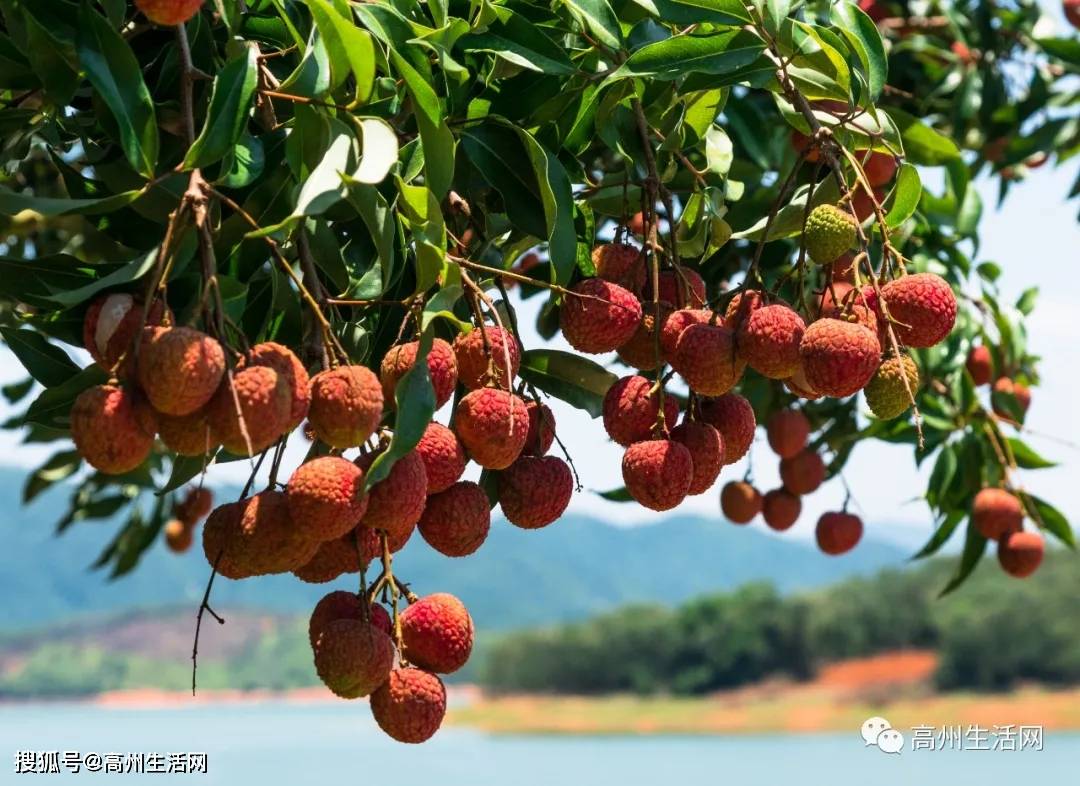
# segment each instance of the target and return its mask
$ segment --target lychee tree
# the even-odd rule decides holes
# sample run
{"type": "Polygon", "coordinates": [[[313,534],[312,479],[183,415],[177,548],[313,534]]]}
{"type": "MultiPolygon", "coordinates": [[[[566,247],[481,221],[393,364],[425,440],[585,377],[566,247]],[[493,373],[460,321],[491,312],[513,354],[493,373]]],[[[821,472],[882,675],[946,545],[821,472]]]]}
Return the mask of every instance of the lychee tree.
{"type": "MultiPolygon", "coordinates": [[[[993,539],[1006,572],[1028,576],[1039,565],[1044,531],[1072,547],[1073,533],[1061,512],[1023,489],[1022,472],[1051,465],[1024,440],[1024,418],[1039,373],[1022,324],[1037,303],[1034,285],[1013,305],[1000,301],[998,264],[979,258],[977,176],[997,177],[1003,195],[1032,168],[1060,163],[1080,150],[1080,38],[1046,35],[1036,3],[908,3],[709,0],[555,0],[548,2],[348,0],[0,0],[0,211],[4,226],[0,305],[3,339],[30,376],[3,393],[23,410],[6,424],[31,444],[59,442],[59,451],[26,480],[24,502],[67,480],[72,502],[58,529],[89,519],[125,519],[96,562],[117,578],[160,536],[183,551],[199,520],[211,578],[198,618],[209,612],[213,575],[236,579],[286,571],[313,583],[357,573],[357,592],[331,592],[312,613],[311,639],[318,673],[338,696],[371,695],[377,721],[396,740],[420,742],[436,730],[446,705],[438,674],[460,669],[472,644],[472,622],[457,598],[415,595],[393,556],[415,532],[445,556],[463,557],[483,546],[495,504],[512,524],[534,530],[556,522],[581,484],[563,452],[548,397],[587,411],[625,452],[622,487],[604,495],[665,511],[712,489],[731,522],[792,526],[804,496],[841,472],[861,441],[905,442],[934,467],[925,493],[937,530],[918,556],[934,554],[961,528],[966,539],[949,591],[969,576],[993,539]],[[746,478],[717,479],[747,452],[760,422],[781,462],[782,488],[762,492],[746,478]],[[241,498],[212,508],[201,481],[221,463],[251,463],[241,498]],[[514,303],[544,297],[535,332],[547,340],[561,333],[574,352],[523,341],[514,303]],[[288,437],[311,442],[300,466],[282,466],[288,437]],[[461,479],[470,460],[483,469],[478,482],[461,479]]],[[[818,521],[817,542],[830,555],[856,547],[863,523],[844,509],[818,521]]]]}

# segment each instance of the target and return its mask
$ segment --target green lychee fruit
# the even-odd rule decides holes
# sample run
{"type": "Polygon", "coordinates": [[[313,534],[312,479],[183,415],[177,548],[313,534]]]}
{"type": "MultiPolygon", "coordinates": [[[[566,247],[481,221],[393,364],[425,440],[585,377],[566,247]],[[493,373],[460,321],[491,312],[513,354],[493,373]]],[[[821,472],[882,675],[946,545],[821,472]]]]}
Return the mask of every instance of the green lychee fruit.
{"type": "Polygon", "coordinates": [[[898,357],[890,357],[882,363],[864,390],[868,406],[876,417],[883,419],[891,419],[900,416],[911,407],[913,395],[917,392],[920,382],[920,374],[917,366],[911,357],[905,355],[898,357]],[[905,386],[905,376],[908,380],[905,386]]]}
{"type": "Polygon", "coordinates": [[[804,233],[805,248],[811,260],[820,265],[831,264],[851,248],[856,239],[856,222],[853,216],[835,205],[823,204],[813,209],[807,220],[804,233]]]}

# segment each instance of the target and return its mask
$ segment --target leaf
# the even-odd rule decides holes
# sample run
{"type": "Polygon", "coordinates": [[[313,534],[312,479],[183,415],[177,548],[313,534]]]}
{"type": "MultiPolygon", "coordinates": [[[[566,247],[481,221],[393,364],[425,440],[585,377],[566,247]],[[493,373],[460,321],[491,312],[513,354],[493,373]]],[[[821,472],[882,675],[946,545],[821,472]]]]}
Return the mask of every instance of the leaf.
{"type": "MultiPolygon", "coordinates": [[[[767,241],[794,236],[801,233],[809,187],[804,185],[798,188],[785,206],[779,210],[769,227],[767,241]]],[[[830,178],[815,188],[811,202],[813,206],[828,203],[835,203],[839,197],[839,191],[834,179],[830,178]]],[[[751,227],[733,234],[733,238],[757,241],[764,233],[768,218],[763,217],[751,227]]]]}
{"type": "Polygon", "coordinates": [[[392,127],[383,120],[375,118],[365,118],[357,122],[361,128],[362,148],[359,166],[352,176],[357,182],[371,184],[381,183],[398,159],[398,139],[392,127]]]}
{"type": "MultiPolygon", "coordinates": [[[[661,79],[673,80],[692,72],[721,76],[737,74],[739,69],[749,65],[759,58],[764,51],[764,43],[755,35],[740,31],[734,31],[704,36],[682,35],[647,45],[636,51],[610,76],[611,80],[641,76],[651,76],[661,79]]],[[[725,80],[718,80],[710,83],[714,87],[725,84],[725,80]]]]}
{"type": "Polygon", "coordinates": [[[886,111],[900,131],[906,157],[911,164],[931,166],[941,166],[960,157],[960,151],[952,140],[929,127],[916,118],[900,110],[891,107],[886,111]]]}
{"type": "Polygon", "coordinates": [[[599,496],[606,500],[614,502],[634,502],[634,500],[625,486],[600,492],[594,492],[599,496]]]}
{"type": "Polygon", "coordinates": [[[60,385],[45,389],[30,406],[24,417],[24,423],[35,423],[52,428],[64,428],[68,426],[71,407],[80,393],[93,386],[105,383],[108,379],[107,373],[95,364],[86,368],[60,385]]]}
{"type": "Polygon", "coordinates": [[[424,155],[424,169],[428,188],[432,191],[436,198],[441,200],[448,190],[453,179],[455,147],[455,140],[445,121],[438,97],[419,72],[394,50],[391,50],[391,58],[395,68],[401,75],[413,103],[424,155]]]}
{"type": "Polygon", "coordinates": [[[90,216],[104,214],[118,210],[130,204],[144,194],[143,190],[132,190],[106,197],[90,199],[78,199],[41,197],[15,192],[0,186],[0,214],[13,215],[25,210],[30,210],[46,216],[57,216],[74,214],[90,216]]]}
{"type": "Polygon", "coordinates": [[[376,73],[376,56],[374,43],[371,34],[354,24],[351,17],[346,17],[325,0],[305,0],[328,51],[331,69],[333,73],[332,83],[336,86],[342,85],[350,70],[354,78],[355,94],[352,106],[360,106],[368,101],[374,88],[376,73]],[[349,69],[342,72],[341,64],[347,64],[349,69]]]}
{"type": "Polygon", "coordinates": [[[1074,533],[1066,517],[1057,509],[1045,501],[1032,495],[1023,492],[1021,496],[1029,513],[1038,524],[1056,537],[1063,543],[1073,550],[1076,546],[1074,533]]]}
{"type": "Polygon", "coordinates": [[[146,178],[153,178],[157,161],[159,142],[156,116],[153,101],[144,81],[141,67],[126,41],[101,15],[93,11],[85,1],[80,7],[78,33],[76,45],[80,62],[95,90],[108,107],[119,129],[121,146],[128,161],[135,170],[146,178]]]}
{"type": "Polygon", "coordinates": [[[191,480],[201,474],[206,467],[213,463],[215,456],[184,456],[178,455],[173,459],[171,473],[167,483],[156,492],[159,496],[167,494],[183,486],[191,480]]]}
{"type": "Polygon", "coordinates": [[[965,545],[955,573],[939,594],[939,598],[949,594],[963,584],[977,566],[985,551],[988,541],[970,521],[967,528],[965,545]]]}
{"type": "Polygon", "coordinates": [[[297,198],[297,203],[292,212],[291,218],[321,215],[344,197],[342,175],[350,171],[354,158],[353,139],[350,134],[342,132],[333,138],[323,158],[305,181],[297,198]]]}
{"type": "Polygon", "coordinates": [[[56,453],[45,463],[28,476],[23,488],[22,501],[24,505],[30,502],[53,485],[70,477],[82,466],[82,458],[76,449],[56,453]]]}
{"type": "Polygon", "coordinates": [[[33,378],[46,387],[52,387],[62,384],[81,370],[62,349],[50,343],[40,334],[34,331],[0,327],[0,332],[8,346],[33,378]]]}
{"type": "Polygon", "coordinates": [[[602,44],[612,49],[620,49],[622,38],[618,20],[608,0],[563,0],[563,3],[580,22],[587,28],[594,38],[602,44]]]}
{"type": "Polygon", "coordinates": [[[594,419],[601,416],[603,408],[603,398],[617,377],[593,361],[575,354],[557,350],[540,349],[523,352],[520,373],[521,377],[541,390],[575,407],[587,411],[594,419]]]}
{"type": "Polygon", "coordinates": [[[915,560],[925,558],[934,554],[949,540],[959,524],[968,515],[963,511],[952,511],[939,525],[929,540],[911,559],[915,560]]]}
{"type": "Polygon", "coordinates": [[[1007,438],[1007,443],[1013,458],[1015,459],[1017,466],[1023,469],[1038,469],[1056,467],[1058,463],[1044,458],[1028,445],[1019,439],[1015,438],[1007,438]]]}
{"type": "Polygon", "coordinates": [[[890,205],[886,217],[886,222],[891,229],[898,227],[913,215],[919,204],[922,194],[922,185],[917,168],[905,162],[900,168],[890,205]]]}
{"type": "Polygon", "coordinates": [[[244,56],[231,59],[215,77],[210,104],[202,131],[189,150],[182,167],[187,170],[205,167],[222,159],[233,149],[245,129],[258,80],[257,50],[254,46],[245,48],[244,56]]]}
{"type": "Polygon", "coordinates": [[[1039,292],[1039,286],[1034,286],[1025,290],[1019,297],[1016,302],[1016,309],[1026,316],[1029,316],[1035,308],[1039,292]]]}
{"type": "Polygon", "coordinates": [[[574,73],[574,67],[564,51],[539,28],[522,15],[506,9],[500,15],[501,19],[488,27],[487,31],[464,36],[458,44],[467,51],[488,52],[516,65],[533,71],[555,75],[569,75],[574,73]]]}
{"type": "Polygon", "coordinates": [[[1080,67],[1080,39],[1074,37],[1042,38],[1036,39],[1036,43],[1049,55],[1064,61],[1076,67],[1080,67]]]}
{"type": "Polygon", "coordinates": [[[832,6],[832,19],[839,27],[842,33],[859,57],[862,68],[866,74],[870,100],[876,101],[887,81],[888,63],[883,41],[876,24],[857,4],[850,2],[842,2],[832,6]]]}
{"type": "MultiPolygon", "coordinates": [[[[80,304],[103,290],[138,280],[153,268],[157,258],[158,249],[155,248],[130,262],[106,276],[84,286],[68,290],[61,290],[48,298],[61,306],[69,307],[80,304]]],[[[180,261],[181,252],[178,248],[174,253],[177,258],[174,263],[180,261]]]]}

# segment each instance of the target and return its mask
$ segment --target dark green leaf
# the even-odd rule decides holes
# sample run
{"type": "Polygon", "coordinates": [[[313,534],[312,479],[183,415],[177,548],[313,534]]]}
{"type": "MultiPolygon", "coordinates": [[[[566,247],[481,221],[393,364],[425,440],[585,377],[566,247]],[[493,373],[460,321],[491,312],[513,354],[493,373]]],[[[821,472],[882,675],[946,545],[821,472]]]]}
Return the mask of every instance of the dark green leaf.
{"type": "Polygon", "coordinates": [[[1036,522],[1070,548],[1075,548],[1075,538],[1074,533],[1066,517],[1057,509],[1042,499],[1023,492],[1021,496],[1029,513],[1036,522]]]}
{"type": "Polygon", "coordinates": [[[243,55],[234,58],[225,65],[215,78],[212,95],[204,126],[202,131],[189,150],[182,166],[186,169],[202,168],[221,160],[231,151],[245,129],[258,80],[257,48],[246,47],[243,55]]]}
{"type": "Polygon", "coordinates": [[[557,350],[540,349],[527,351],[523,354],[520,373],[523,379],[547,393],[589,413],[594,419],[602,414],[604,396],[618,378],[598,364],[582,356],[557,350]]]}
{"type": "Polygon", "coordinates": [[[25,505],[55,484],[66,479],[78,471],[82,464],[82,458],[76,450],[69,450],[54,454],[48,461],[29,475],[23,487],[22,501],[25,505]]]}
{"type": "MultiPolygon", "coordinates": [[[[705,36],[683,35],[645,46],[635,52],[611,75],[610,79],[650,76],[661,79],[677,79],[692,71],[720,77],[736,75],[740,69],[751,64],[761,56],[764,50],[764,43],[753,34],[740,31],[734,31],[705,36]]],[[[712,82],[714,87],[726,84],[723,79],[712,82]]]]}
{"type": "Polygon", "coordinates": [[[950,580],[938,596],[943,597],[958,588],[967,579],[977,566],[985,551],[987,544],[987,540],[970,521],[967,528],[965,545],[956,571],[950,580]]]}
{"type": "Polygon", "coordinates": [[[28,330],[19,330],[7,327],[0,327],[0,332],[11,350],[30,374],[45,387],[52,387],[62,384],[79,372],[79,368],[62,349],[48,342],[41,334],[28,330]]]}

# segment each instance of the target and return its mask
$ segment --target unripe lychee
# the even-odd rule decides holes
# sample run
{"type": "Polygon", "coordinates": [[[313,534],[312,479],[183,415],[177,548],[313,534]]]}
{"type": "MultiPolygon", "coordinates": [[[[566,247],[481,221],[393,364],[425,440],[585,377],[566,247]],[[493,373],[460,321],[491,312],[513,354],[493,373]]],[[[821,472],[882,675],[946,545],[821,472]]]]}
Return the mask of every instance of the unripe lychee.
{"type": "Polygon", "coordinates": [[[693,470],[687,495],[699,495],[710,489],[715,484],[724,463],[725,449],[722,437],[717,429],[709,424],[699,421],[685,421],[670,431],[671,439],[684,445],[690,453],[693,470]]]}
{"type": "Polygon", "coordinates": [[[800,345],[800,353],[805,376],[812,389],[824,395],[839,397],[851,395],[864,387],[875,373],[879,364],[881,350],[878,338],[865,326],[829,318],[817,320],[807,327],[800,345]]]}
{"type": "Polygon", "coordinates": [[[422,438],[414,449],[424,463],[427,482],[427,494],[433,494],[444,491],[460,479],[466,467],[467,459],[464,449],[454,432],[442,424],[433,422],[428,425],[422,438]]]}
{"type": "Polygon", "coordinates": [[[504,389],[508,388],[519,371],[521,350],[516,339],[513,335],[499,327],[486,327],[481,330],[475,329],[468,333],[459,334],[454,340],[453,347],[456,356],[459,381],[469,390],[483,387],[490,382],[496,387],[504,389]],[[490,353],[492,376],[489,377],[489,359],[485,352],[485,336],[490,353]],[[509,379],[506,373],[506,357],[509,353],[510,367],[509,379]]]}
{"type": "Polygon", "coordinates": [[[175,505],[174,513],[180,521],[190,526],[195,525],[209,514],[213,506],[213,493],[205,487],[192,487],[188,491],[183,500],[175,505]]]}
{"type": "Polygon", "coordinates": [[[364,366],[350,365],[322,371],[311,380],[312,395],[308,419],[318,438],[332,447],[344,448],[362,445],[375,431],[382,417],[384,400],[380,382],[373,372],[364,366]]]}
{"type": "Polygon", "coordinates": [[[1026,414],[1031,404],[1031,393],[1029,388],[1024,384],[1006,377],[1001,377],[995,381],[992,390],[993,395],[991,401],[993,410],[998,416],[1011,422],[1012,414],[1001,402],[1002,397],[1012,396],[1020,410],[1021,414],[1026,414]]]}
{"type": "MultiPolygon", "coordinates": [[[[603,418],[604,428],[613,441],[624,447],[649,438],[656,423],[659,409],[659,393],[653,392],[654,382],[643,377],[635,375],[621,378],[611,386],[605,396],[603,404],[603,418]]],[[[674,423],[678,415],[678,403],[670,396],[664,396],[665,423],[669,426],[674,423]]]]}
{"type": "Polygon", "coordinates": [[[189,550],[193,542],[193,527],[177,519],[172,519],[166,523],[163,529],[165,542],[170,551],[177,553],[183,553],[189,550]]]}
{"type": "Polygon", "coordinates": [[[717,398],[701,401],[700,413],[703,420],[716,428],[722,436],[725,448],[725,465],[736,463],[747,453],[754,439],[756,427],[756,418],[752,407],[747,399],[735,393],[730,393],[717,398]]]}
{"type": "MultiPolygon", "coordinates": [[[[328,624],[339,619],[349,619],[364,622],[364,602],[358,593],[338,590],[329,593],[319,600],[313,610],[309,620],[309,640],[313,650],[317,649],[321,638],[328,624]]],[[[366,621],[389,636],[392,630],[392,620],[384,607],[376,603],[370,603],[366,621]]]]}
{"type": "Polygon", "coordinates": [[[266,342],[253,346],[237,364],[237,371],[254,366],[271,368],[285,381],[290,393],[290,413],[287,430],[291,431],[299,426],[308,414],[311,398],[310,378],[306,369],[299,359],[289,348],[274,342],[266,342]]]}
{"type": "Polygon", "coordinates": [[[909,347],[930,347],[939,343],[949,335],[955,323],[957,314],[957,301],[951,286],[940,276],[930,273],[919,273],[901,277],[886,284],[880,292],[894,323],[894,327],[898,340],[909,347]]]}
{"type": "Polygon", "coordinates": [[[798,519],[801,512],[801,502],[800,497],[784,488],[770,490],[764,495],[762,503],[762,512],[765,523],[773,530],[782,531],[789,529],[798,519]]]}
{"type": "Polygon", "coordinates": [[[749,483],[742,481],[730,481],[722,488],[720,499],[721,509],[726,518],[733,523],[739,525],[748,523],[762,511],[763,498],[760,492],[749,483]]]}
{"type": "Polygon", "coordinates": [[[70,415],[71,434],[78,452],[91,466],[105,474],[121,474],[131,471],[143,463],[152,451],[156,426],[154,414],[146,404],[125,389],[112,385],[99,385],[83,391],[75,400],[70,415]]]}
{"type": "MultiPolygon", "coordinates": [[[[365,527],[385,531],[395,538],[407,537],[415,527],[424,509],[428,486],[425,464],[418,453],[411,451],[394,463],[388,476],[371,487],[368,496],[368,505],[360,524],[365,527]]],[[[380,452],[370,452],[357,459],[356,463],[366,474],[380,452]]]]}
{"type": "MultiPolygon", "coordinates": [[[[442,339],[435,338],[427,356],[427,366],[436,401],[436,408],[442,407],[453,395],[458,379],[457,358],[450,344],[442,339]]],[[[414,366],[420,342],[414,341],[392,347],[383,358],[380,369],[380,378],[385,402],[390,406],[394,406],[396,389],[399,380],[414,366]]]]}
{"type": "Polygon", "coordinates": [[[787,409],[776,412],[768,421],[766,428],[769,445],[780,458],[790,458],[801,452],[806,445],[810,431],[810,423],[804,414],[798,410],[787,409]]]}
{"type": "MultiPolygon", "coordinates": [[[[643,315],[637,329],[628,341],[618,348],[617,353],[621,361],[631,367],[642,370],[651,370],[656,368],[658,364],[658,346],[656,337],[653,327],[656,321],[654,317],[654,304],[646,302],[643,306],[643,315]]],[[[659,303],[660,323],[664,325],[669,316],[673,313],[673,307],[666,303],[659,303]]],[[[662,350],[659,354],[659,360],[664,361],[662,350]]]]}
{"type": "Polygon", "coordinates": [[[263,575],[287,572],[303,566],[313,557],[318,547],[318,542],[311,535],[310,531],[299,522],[295,522],[290,514],[285,493],[268,490],[255,495],[243,503],[243,508],[238,527],[227,535],[226,554],[240,562],[251,575],[263,575]]]}
{"type": "Polygon", "coordinates": [[[995,540],[1021,529],[1024,516],[1024,511],[1020,499],[1005,489],[997,488],[983,488],[975,496],[972,503],[971,520],[979,532],[988,539],[995,540]]]}
{"type": "Polygon", "coordinates": [[[633,443],[625,452],[622,462],[622,472],[625,485],[631,497],[644,507],[657,511],[665,511],[677,507],[687,496],[693,474],[693,464],[690,452],[685,446],[672,440],[658,439],[633,443]]]}
{"type": "Polygon", "coordinates": [[[408,606],[401,616],[403,655],[405,660],[420,668],[439,674],[449,674],[457,671],[465,665],[471,653],[474,639],[474,627],[472,619],[463,603],[456,597],[448,593],[436,593],[424,597],[408,606]]]}
{"type": "Polygon", "coordinates": [[[414,668],[399,668],[391,671],[389,679],[371,696],[371,707],[374,718],[381,729],[397,742],[419,744],[432,737],[441,725],[446,709],[446,693],[442,682],[436,675],[414,668]]]}
{"type": "Polygon", "coordinates": [[[664,321],[660,336],[661,348],[664,359],[669,363],[675,358],[678,340],[685,329],[693,324],[708,323],[712,316],[712,312],[705,309],[681,309],[673,312],[664,321]]]}
{"type": "Polygon", "coordinates": [[[581,352],[592,353],[602,353],[612,351],[626,343],[634,334],[642,318],[642,305],[628,289],[599,278],[591,278],[580,282],[571,289],[574,294],[566,296],[560,314],[560,326],[564,336],[570,345],[581,352]]]}
{"type": "Polygon", "coordinates": [[[156,410],[165,414],[176,416],[189,414],[205,405],[217,390],[225,372],[225,358],[223,349],[218,341],[202,332],[187,327],[146,327],[143,333],[139,350],[137,374],[140,387],[156,410]]]}
{"type": "Polygon", "coordinates": [[[821,265],[831,264],[844,253],[849,250],[856,240],[856,220],[848,211],[831,204],[823,204],[814,208],[808,216],[803,236],[806,251],[812,261],[821,265]]]}
{"type": "Polygon", "coordinates": [[[196,15],[203,4],[203,0],[135,0],[136,7],[153,23],[164,26],[176,26],[186,22],[196,15]]]}
{"type": "Polygon", "coordinates": [[[429,496],[418,526],[421,535],[428,544],[437,551],[449,557],[464,557],[476,551],[486,539],[490,528],[490,503],[486,493],[478,484],[470,481],[459,481],[444,491],[429,496]]]}
{"type": "Polygon", "coordinates": [[[671,363],[692,390],[700,395],[717,396],[725,394],[737,383],[744,373],[746,362],[736,351],[734,333],[724,325],[694,324],[685,329],[678,340],[675,359],[671,363]]]}
{"type": "Polygon", "coordinates": [[[208,421],[207,408],[205,407],[187,415],[179,416],[158,415],[157,420],[159,436],[166,447],[180,456],[202,456],[218,450],[220,444],[213,432],[208,421]]]}
{"type": "MultiPolygon", "coordinates": [[[[128,293],[101,294],[86,310],[83,325],[83,345],[97,364],[107,371],[114,371],[122,357],[127,356],[124,371],[134,367],[131,363],[135,336],[142,329],[143,304],[128,293]]],[[[161,326],[168,311],[162,300],[156,299],[147,314],[146,325],[161,326]]]]}
{"type": "Polygon", "coordinates": [[[529,419],[525,403],[520,397],[505,390],[493,388],[484,388],[470,392],[458,402],[454,416],[454,430],[472,459],[486,469],[503,469],[511,464],[521,453],[528,435],[529,419]]]}
{"type": "Polygon", "coordinates": [[[812,493],[824,482],[827,471],[824,462],[819,454],[810,449],[804,449],[791,458],[782,459],[780,465],[780,475],[785,489],[793,494],[804,495],[812,493]]]}
{"type": "Polygon", "coordinates": [[[616,284],[634,293],[641,291],[646,279],[646,267],[643,251],[635,246],[619,243],[600,244],[593,249],[591,257],[594,265],[597,277],[616,284]]]}
{"type": "MultiPolygon", "coordinates": [[[[691,268],[679,267],[678,270],[664,270],[659,273],[659,300],[671,304],[677,308],[701,308],[706,302],[706,285],[700,274],[691,268]]],[[[653,301],[651,276],[647,275],[643,295],[643,301],[653,301]]]]}
{"type": "Polygon", "coordinates": [[[323,682],[336,696],[349,699],[370,695],[388,680],[393,665],[394,653],[393,642],[387,634],[370,623],[354,619],[338,619],[327,624],[323,630],[314,653],[316,671],[323,682]]]}
{"type": "Polygon", "coordinates": [[[573,478],[569,466],[562,459],[552,456],[537,457],[523,456],[498,475],[498,498],[504,515],[509,522],[524,529],[538,529],[556,521],[563,513],[569,504],[573,490],[573,478]]]}
{"type": "Polygon", "coordinates": [[[288,430],[292,404],[291,390],[284,378],[271,368],[263,366],[251,366],[226,377],[207,407],[207,417],[214,439],[232,454],[252,456],[270,447],[288,430]]]}
{"type": "Polygon", "coordinates": [[[342,457],[324,456],[308,461],[297,468],[288,481],[287,492],[289,509],[294,520],[317,541],[326,541],[343,536],[357,525],[365,514],[368,504],[368,497],[363,491],[364,473],[360,468],[342,457]]]}
{"type": "Polygon", "coordinates": [[[528,434],[521,455],[541,456],[546,454],[554,441],[555,433],[555,421],[553,413],[547,405],[534,400],[528,400],[526,404],[529,420],[528,434]]]}
{"type": "Polygon", "coordinates": [[[845,512],[826,512],[818,520],[815,532],[816,540],[821,551],[829,555],[839,555],[847,552],[854,548],[861,538],[863,531],[863,523],[859,517],[845,512]]]}
{"type": "Polygon", "coordinates": [[[966,362],[966,367],[976,387],[989,384],[993,378],[993,363],[992,354],[987,346],[973,346],[969,352],[966,362]]]}
{"type": "Polygon", "coordinates": [[[887,420],[897,417],[907,411],[912,405],[913,397],[918,393],[920,382],[920,374],[917,366],[911,356],[903,355],[898,358],[894,356],[885,360],[864,389],[867,404],[876,417],[887,420]]]}
{"type": "Polygon", "coordinates": [[[795,311],[786,305],[774,304],[757,309],[741,326],[736,337],[739,355],[757,372],[771,379],[783,379],[789,377],[799,368],[800,362],[799,346],[805,331],[805,322],[795,311]]]}
{"type": "Polygon", "coordinates": [[[1037,532],[1029,531],[1019,531],[1011,533],[999,540],[997,551],[999,562],[1004,570],[1012,576],[1019,578],[1026,578],[1035,572],[1041,563],[1044,555],[1044,540],[1037,532]]]}
{"type": "Polygon", "coordinates": [[[881,152],[873,152],[862,164],[865,175],[871,186],[879,187],[888,185],[896,175],[899,165],[896,158],[892,154],[881,152]]]}

